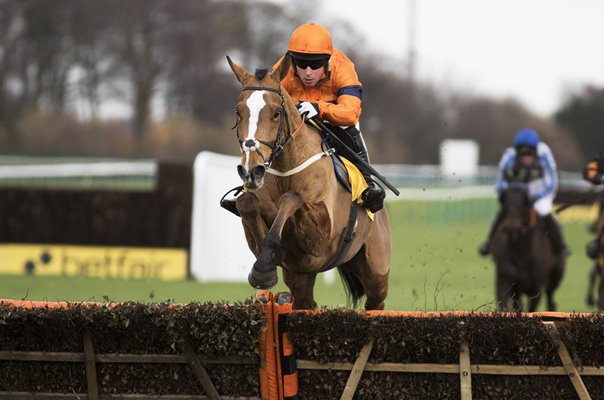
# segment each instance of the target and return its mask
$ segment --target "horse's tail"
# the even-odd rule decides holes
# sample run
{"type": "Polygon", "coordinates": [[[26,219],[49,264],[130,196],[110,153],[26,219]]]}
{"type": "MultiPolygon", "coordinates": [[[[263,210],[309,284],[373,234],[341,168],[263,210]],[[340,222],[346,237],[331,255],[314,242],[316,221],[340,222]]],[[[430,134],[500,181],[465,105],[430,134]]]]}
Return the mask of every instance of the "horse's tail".
{"type": "Polygon", "coordinates": [[[352,304],[354,309],[356,309],[360,299],[364,296],[365,293],[364,288],[361,282],[357,276],[348,271],[346,271],[338,267],[338,271],[341,279],[344,285],[345,292],[347,297],[347,301],[352,304]]]}

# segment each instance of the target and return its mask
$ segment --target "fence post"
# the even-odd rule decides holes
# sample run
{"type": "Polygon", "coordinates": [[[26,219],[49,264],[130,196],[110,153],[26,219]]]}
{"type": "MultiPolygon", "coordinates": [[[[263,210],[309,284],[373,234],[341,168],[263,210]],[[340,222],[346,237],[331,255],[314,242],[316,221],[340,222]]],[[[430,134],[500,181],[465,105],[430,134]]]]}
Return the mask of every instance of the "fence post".
{"type": "Polygon", "coordinates": [[[591,397],[587,390],[577,369],[573,362],[571,357],[559,334],[554,321],[542,321],[545,327],[547,332],[558,351],[558,353],[562,361],[564,367],[578,395],[581,400],[591,400],[591,397]]]}
{"type": "Polygon", "coordinates": [[[461,400],[472,400],[471,368],[470,355],[469,347],[465,339],[460,345],[460,354],[459,358],[460,364],[460,378],[461,400]]]}
{"type": "Polygon", "coordinates": [[[85,330],[83,338],[85,365],[87,381],[88,395],[89,400],[98,400],[98,389],[96,369],[96,358],[93,345],[92,338],[91,334],[89,330],[85,330]]]}
{"type": "Polygon", "coordinates": [[[373,346],[373,339],[369,339],[371,340],[363,347],[359,353],[358,357],[353,366],[347,382],[343,393],[340,400],[351,400],[353,397],[356,390],[362,374],[366,365],[373,346]]]}

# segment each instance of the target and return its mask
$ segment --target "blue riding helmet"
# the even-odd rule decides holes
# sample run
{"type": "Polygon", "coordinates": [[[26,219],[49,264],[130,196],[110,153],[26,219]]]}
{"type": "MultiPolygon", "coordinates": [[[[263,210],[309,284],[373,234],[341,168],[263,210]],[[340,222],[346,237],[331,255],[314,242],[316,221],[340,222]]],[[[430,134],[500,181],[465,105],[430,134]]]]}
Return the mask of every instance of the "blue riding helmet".
{"type": "Polygon", "coordinates": [[[518,131],[515,137],[513,145],[517,148],[522,147],[528,147],[536,149],[539,143],[539,136],[537,132],[531,129],[526,129],[526,128],[518,131]]]}

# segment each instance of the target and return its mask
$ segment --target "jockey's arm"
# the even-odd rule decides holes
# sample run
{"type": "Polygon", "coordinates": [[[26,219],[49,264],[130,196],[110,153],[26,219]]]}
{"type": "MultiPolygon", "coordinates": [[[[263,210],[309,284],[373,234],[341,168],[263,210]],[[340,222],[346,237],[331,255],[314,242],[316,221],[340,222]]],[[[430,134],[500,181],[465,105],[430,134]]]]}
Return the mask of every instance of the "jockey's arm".
{"type": "Polygon", "coordinates": [[[538,152],[539,162],[543,171],[543,177],[539,179],[539,184],[535,186],[539,188],[536,192],[531,194],[531,197],[538,199],[552,194],[558,189],[558,175],[556,163],[549,147],[543,143],[540,143],[540,148],[538,152]]]}
{"type": "Polygon", "coordinates": [[[319,109],[319,117],[324,120],[326,120],[335,125],[344,126],[355,126],[359,121],[361,110],[361,97],[362,89],[360,85],[354,85],[341,88],[338,92],[336,103],[325,101],[319,101],[318,105],[319,109]]]}
{"type": "Polygon", "coordinates": [[[499,193],[506,190],[509,186],[508,177],[508,172],[512,167],[514,163],[515,157],[515,152],[513,148],[507,148],[504,152],[498,166],[498,171],[496,179],[496,188],[499,193]]]}
{"type": "Polygon", "coordinates": [[[344,126],[353,126],[358,124],[362,109],[361,107],[362,101],[362,85],[358,78],[354,65],[345,55],[339,52],[339,56],[334,61],[333,69],[331,70],[330,77],[332,88],[336,97],[336,101],[329,101],[321,100],[318,104],[321,118],[335,125],[344,126]]]}

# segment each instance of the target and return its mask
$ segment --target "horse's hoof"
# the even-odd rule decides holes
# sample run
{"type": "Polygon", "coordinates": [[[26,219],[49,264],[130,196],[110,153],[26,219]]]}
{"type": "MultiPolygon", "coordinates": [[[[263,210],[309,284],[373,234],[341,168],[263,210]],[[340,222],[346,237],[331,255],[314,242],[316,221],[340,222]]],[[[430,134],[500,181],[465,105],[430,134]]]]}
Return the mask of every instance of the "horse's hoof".
{"type": "Polygon", "coordinates": [[[248,281],[251,286],[257,289],[269,289],[276,285],[278,281],[278,275],[276,269],[271,270],[267,271],[259,271],[253,268],[248,277],[248,281]]]}

